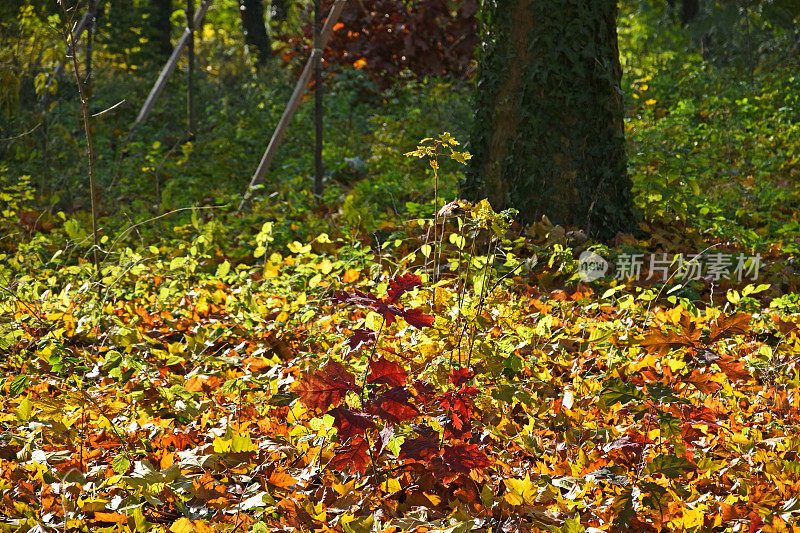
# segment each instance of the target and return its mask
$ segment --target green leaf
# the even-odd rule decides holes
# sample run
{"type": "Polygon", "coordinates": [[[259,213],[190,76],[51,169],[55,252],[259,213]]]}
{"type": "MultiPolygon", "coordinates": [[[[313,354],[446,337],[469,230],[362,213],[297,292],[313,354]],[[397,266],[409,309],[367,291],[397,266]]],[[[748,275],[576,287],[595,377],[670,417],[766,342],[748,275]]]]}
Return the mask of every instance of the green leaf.
{"type": "Polygon", "coordinates": [[[226,276],[230,271],[230,266],[231,268],[230,262],[226,260],[218,266],[216,274],[217,279],[218,278],[222,278],[226,276]]]}
{"type": "Polygon", "coordinates": [[[179,256],[172,259],[169,266],[170,270],[174,270],[182,267],[185,265],[187,258],[183,256],[179,256]]]}
{"type": "Polygon", "coordinates": [[[633,385],[619,380],[612,380],[612,382],[604,387],[600,395],[601,400],[607,407],[619,402],[625,405],[635,400],[641,401],[645,399],[644,394],[633,385]]]}
{"type": "Polygon", "coordinates": [[[112,461],[112,467],[115,472],[120,475],[126,473],[130,465],[130,461],[125,454],[118,454],[112,461]]]}
{"type": "Polygon", "coordinates": [[[17,396],[21,394],[26,388],[28,384],[29,379],[27,375],[21,374],[12,379],[9,389],[10,394],[13,396],[17,396]]]}
{"type": "Polygon", "coordinates": [[[656,457],[648,464],[647,469],[648,473],[655,474],[662,474],[672,479],[678,478],[687,472],[695,470],[695,466],[690,461],[684,457],[680,457],[673,455],[660,454],[656,457]]]}

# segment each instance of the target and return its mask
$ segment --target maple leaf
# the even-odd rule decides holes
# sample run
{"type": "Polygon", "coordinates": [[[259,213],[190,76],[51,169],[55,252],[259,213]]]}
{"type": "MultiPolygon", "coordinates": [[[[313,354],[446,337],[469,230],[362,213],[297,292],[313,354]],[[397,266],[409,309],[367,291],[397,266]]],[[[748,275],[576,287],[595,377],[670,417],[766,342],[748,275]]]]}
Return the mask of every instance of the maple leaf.
{"type": "Polygon", "coordinates": [[[357,435],[364,434],[366,430],[375,427],[372,417],[366,413],[352,410],[340,407],[336,407],[326,413],[334,417],[334,426],[338,431],[339,437],[341,441],[346,441],[357,435]]]}
{"type": "Polygon", "coordinates": [[[423,403],[427,403],[432,400],[433,400],[436,392],[435,386],[431,383],[425,380],[415,379],[413,385],[415,390],[418,396],[422,399],[423,403]]]}
{"type": "Polygon", "coordinates": [[[410,392],[403,387],[399,386],[391,389],[379,395],[370,398],[367,402],[367,411],[379,417],[392,423],[415,419],[419,414],[415,407],[408,403],[412,396],[410,392]]]}
{"type": "Polygon", "coordinates": [[[423,314],[421,310],[417,308],[410,309],[406,309],[402,311],[402,316],[407,323],[419,329],[423,329],[425,327],[431,327],[435,321],[434,316],[423,314]]]}
{"type": "Polygon", "coordinates": [[[407,374],[403,367],[396,362],[388,360],[384,357],[370,363],[370,371],[367,377],[367,384],[379,383],[391,386],[402,386],[406,383],[407,374]]]}
{"type": "Polygon", "coordinates": [[[363,328],[360,328],[355,330],[351,336],[343,344],[349,347],[349,351],[354,351],[363,346],[369,346],[375,343],[378,333],[372,330],[363,328]]]}
{"type": "Polygon", "coordinates": [[[738,313],[728,317],[720,316],[710,327],[710,333],[709,342],[713,343],[719,340],[741,334],[745,334],[750,328],[749,323],[752,315],[745,313],[738,313]]]}
{"type": "Polygon", "coordinates": [[[387,291],[385,301],[390,304],[396,302],[404,293],[414,289],[415,288],[421,286],[422,282],[421,277],[417,275],[408,273],[410,274],[398,275],[389,281],[389,287],[387,291]]]}
{"type": "Polygon", "coordinates": [[[331,466],[340,471],[353,470],[364,473],[369,462],[369,445],[366,439],[360,436],[357,436],[345,444],[337,447],[333,449],[333,457],[330,462],[331,466]]]}
{"type": "Polygon", "coordinates": [[[307,375],[295,386],[294,391],[298,393],[302,402],[308,407],[325,410],[333,406],[338,406],[348,391],[360,392],[360,387],[356,386],[354,375],[346,370],[340,362],[330,361],[323,370],[314,374],[307,375]]]}
{"type": "Polygon", "coordinates": [[[713,394],[722,388],[722,384],[715,380],[713,375],[700,370],[701,369],[694,369],[688,377],[685,378],[687,382],[693,384],[701,393],[709,395],[713,394]]]}
{"type": "Polygon", "coordinates": [[[451,382],[455,386],[460,386],[468,382],[472,377],[472,370],[466,367],[463,367],[458,369],[454,370],[450,373],[449,378],[451,382]]]}

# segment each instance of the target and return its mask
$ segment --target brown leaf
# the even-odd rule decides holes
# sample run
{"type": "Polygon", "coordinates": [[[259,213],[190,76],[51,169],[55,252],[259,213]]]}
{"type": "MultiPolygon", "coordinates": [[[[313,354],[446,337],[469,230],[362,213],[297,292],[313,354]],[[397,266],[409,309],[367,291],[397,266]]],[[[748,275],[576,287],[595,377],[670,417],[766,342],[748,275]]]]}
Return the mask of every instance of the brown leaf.
{"type": "Polygon", "coordinates": [[[730,380],[745,380],[751,377],[751,374],[745,370],[745,363],[741,360],[735,360],[731,355],[723,355],[715,362],[728,377],[730,380]]]}
{"type": "Polygon", "coordinates": [[[688,336],[683,333],[672,330],[665,332],[658,330],[651,330],[645,333],[644,340],[639,344],[649,353],[656,353],[662,356],[667,355],[671,349],[675,349],[694,345],[700,338],[700,332],[697,331],[688,336]]]}
{"type": "Polygon", "coordinates": [[[752,315],[745,313],[738,313],[728,317],[720,316],[710,327],[710,335],[709,342],[714,342],[740,334],[744,334],[748,332],[750,328],[749,323],[752,315]]]}

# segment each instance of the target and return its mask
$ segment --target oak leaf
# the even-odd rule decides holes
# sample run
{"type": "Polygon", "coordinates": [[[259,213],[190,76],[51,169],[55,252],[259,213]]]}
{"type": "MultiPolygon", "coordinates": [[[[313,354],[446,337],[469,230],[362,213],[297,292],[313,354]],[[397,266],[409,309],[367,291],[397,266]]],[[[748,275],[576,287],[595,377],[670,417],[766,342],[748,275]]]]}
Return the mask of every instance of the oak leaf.
{"type": "Polygon", "coordinates": [[[329,464],[334,468],[341,471],[348,470],[353,470],[364,473],[369,462],[369,445],[366,439],[358,435],[345,444],[337,447],[333,449],[334,455],[329,464]]]}
{"type": "Polygon", "coordinates": [[[392,386],[401,386],[405,384],[407,376],[405,369],[398,363],[387,359],[384,357],[370,363],[370,371],[367,377],[367,383],[373,384],[377,383],[392,386]]]}

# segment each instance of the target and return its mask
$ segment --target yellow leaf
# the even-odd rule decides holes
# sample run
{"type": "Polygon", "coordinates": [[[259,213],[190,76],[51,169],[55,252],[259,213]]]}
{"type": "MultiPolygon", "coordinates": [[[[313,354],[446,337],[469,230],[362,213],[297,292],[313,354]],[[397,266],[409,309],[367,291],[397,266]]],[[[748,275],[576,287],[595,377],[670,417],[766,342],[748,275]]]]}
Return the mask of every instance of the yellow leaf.
{"type": "Polygon", "coordinates": [[[183,517],[173,523],[170,528],[169,531],[173,533],[195,533],[195,528],[191,520],[183,517]]]}
{"type": "Polygon", "coordinates": [[[521,479],[510,478],[503,481],[509,492],[505,493],[506,501],[513,505],[520,505],[523,503],[534,503],[536,499],[536,486],[531,480],[529,474],[526,474],[525,478],[521,479]]]}
{"type": "Polygon", "coordinates": [[[657,102],[657,100],[652,98],[645,101],[645,104],[649,106],[655,105],[657,102]]]}

